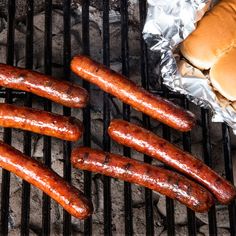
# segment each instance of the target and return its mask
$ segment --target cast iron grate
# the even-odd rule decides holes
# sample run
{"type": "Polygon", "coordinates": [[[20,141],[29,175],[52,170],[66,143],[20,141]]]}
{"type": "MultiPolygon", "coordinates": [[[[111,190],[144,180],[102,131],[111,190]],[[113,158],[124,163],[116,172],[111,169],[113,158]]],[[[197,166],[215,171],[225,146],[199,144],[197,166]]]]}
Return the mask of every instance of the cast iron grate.
{"type": "MultiPolygon", "coordinates": [[[[121,28],[122,73],[129,77],[129,55],[128,32],[129,23],[128,14],[129,9],[127,0],[120,0],[121,28]]],[[[52,70],[52,0],[45,0],[45,25],[44,48],[44,61],[46,74],[51,74],[52,70]]],[[[71,35],[70,28],[71,0],[63,0],[64,38],[63,53],[64,63],[64,77],[69,78],[71,73],[69,67],[71,56],[71,35]]],[[[8,227],[10,176],[9,172],[3,170],[2,174],[1,197],[1,235],[8,235],[8,227]]],[[[27,27],[26,42],[26,62],[25,67],[29,69],[33,67],[33,30],[34,0],[26,0],[27,12],[27,16],[26,23],[27,27]]],[[[8,30],[6,63],[13,65],[14,61],[14,31],[15,9],[16,5],[15,0],[8,0],[8,17],[7,24],[8,30]]],[[[104,194],[104,235],[112,235],[112,229],[111,225],[112,219],[111,210],[112,206],[110,178],[105,177],[103,186],[104,194]]],[[[109,17],[109,0],[103,0],[103,63],[108,66],[110,65],[110,46],[109,17]]],[[[23,181],[22,186],[21,227],[21,235],[29,235],[30,189],[30,185],[23,181]]],[[[202,109],[201,114],[204,160],[210,167],[212,163],[212,155],[209,125],[209,111],[202,109]]],[[[83,53],[89,56],[90,52],[89,12],[90,0],[82,0],[82,31],[83,53]]],[[[124,201],[125,215],[124,219],[125,229],[125,235],[133,235],[132,218],[132,204],[131,185],[128,183],[124,183],[124,201]]],[[[223,124],[222,127],[225,167],[226,176],[228,180],[233,181],[233,176],[230,137],[229,128],[223,124]]],[[[149,57],[147,48],[143,40],[140,40],[141,75],[143,88],[149,89],[149,76],[148,61],[149,57]]],[[[152,191],[145,189],[146,225],[146,235],[154,235],[153,204],[152,191]]],[[[111,144],[107,131],[110,120],[110,112],[109,95],[104,93],[103,100],[104,107],[103,114],[104,129],[103,132],[103,149],[109,152],[111,144]]],[[[50,199],[45,195],[43,196],[42,217],[42,235],[50,235],[50,199]]],[[[24,100],[24,106],[32,106],[32,100],[31,95],[23,92],[6,90],[0,92],[0,97],[5,98],[6,102],[11,103],[13,98],[20,97],[24,100]]],[[[175,235],[174,208],[173,200],[166,198],[167,220],[167,229],[168,235],[175,235]]],[[[64,142],[63,147],[64,169],[64,177],[67,181],[71,181],[71,166],[69,160],[72,145],[68,142],[64,142]]],[[[87,146],[91,146],[91,119],[90,108],[88,107],[83,110],[85,133],[83,140],[83,144],[87,146]]],[[[180,99],[184,107],[188,109],[188,101],[182,96],[169,92],[162,85],[162,89],[151,92],[171,98],[180,99]]],[[[217,235],[216,209],[212,207],[208,215],[209,223],[209,235],[217,235]]],[[[236,235],[236,214],[235,201],[228,208],[229,212],[230,230],[231,235],[236,235]]],[[[189,235],[197,235],[195,214],[191,210],[187,209],[188,225],[188,231],[189,235]]],[[[44,163],[50,167],[51,162],[51,139],[44,136],[44,163]]],[[[70,235],[71,231],[71,216],[64,211],[63,220],[63,235],[70,235]]],[[[146,1],[139,0],[140,24],[140,36],[144,24],[146,12],[146,1]]],[[[88,172],[84,172],[84,192],[89,198],[91,195],[91,174],[88,172]]],[[[31,137],[30,133],[24,132],[24,151],[27,155],[31,155],[31,137]]],[[[191,151],[191,140],[190,133],[183,134],[183,148],[188,151],[191,151]]],[[[93,233],[92,226],[92,217],[84,222],[84,235],[90,235],[93,233]]],[[[4,129],[4,141],[10,144],[12,139],[11,133],[11,129],[4,129]]],[[[130,120],[130,107],[124,104],[123,107],[123,119],[130,120]]],[[[171,141],[171,130],[167,127],[163,127],[163,137],[171,141]]],[[[44,100],[44,109],[48,111],[52,110],[52,105],[50,101],[44,100]]],[[[143,115],[143,125],[148,128],[150,125],[150,121],[148,117],[143,115]]],[[[63,115],[70,115],[72,111],[64,106],[63,111],[63,115]]],[[[131,152],[129,148],[123,148],[124,155],[131,156],[131,152]]],[[[86,82],[82,82],[85,89],[90,90],[90,85],[86,82]]],[[[151,159],[147,156],[143,156],[145,162],[151,163],[151,159]]]]}

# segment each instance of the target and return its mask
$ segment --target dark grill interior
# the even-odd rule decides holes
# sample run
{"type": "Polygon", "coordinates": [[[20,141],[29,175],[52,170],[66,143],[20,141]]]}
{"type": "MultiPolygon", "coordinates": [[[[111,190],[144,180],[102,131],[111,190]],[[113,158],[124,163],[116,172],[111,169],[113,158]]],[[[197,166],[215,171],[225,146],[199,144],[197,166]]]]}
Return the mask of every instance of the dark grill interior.
{"type": "MultiPolygon", "coordinates": [[[[129,9],[127,0],[120,0],[121,28],[121,49],[122,73],[129,77],[129,55],[128,32],[129,23],[128,14],[129,9]]],[[[71,74],[69,67],[71,56],[71,29],[70,25],[71,7],[71,0],[63,0],[64,38],[63,52],[64,64],[64,78],[70,78],[71,74]]],[[[52,1],[48,0],[45,4],[44,68],[46,74],[52,74],[52,1]]],[[[214,151],[211,147],[210,118],[209,110],[201,109],[200,125],[197,129],[201,129],[203,154],[204,161],[211,167],[214,151]]],[[[1,235],[8,235],[8,224],[10,180],[10,173],[4,170],[2,172],[1,197],[1,235]]],[[[26,23],[27,27],[26,46],[26,68],[33,68],[33,29],[34,1],[30,0],[25,0],[27,7],[27,16],[26,23]]],[[[15,45],[14,30],[15,10],[16,4],[14,0],[8,0],[8,15],[7,26],[8,27],[6,64],[14,65],[14,43],[15,45]]],[[[112,235],[112,212],[111,181],[109,177],[104,177],[103,182],[104,206],[104,235],[112,235]]],[[[224,158],[225,167],[225,175],[228,180],[233,181],[233,173],[231,147],[230,129],[224,124],[217,127],[222,128],[223,146],[222,158],[224,158]]],[[[103,38],[103,63],[108,66],[110,65],[110,53],[112,49],[109,42],[110,38],[109,25],[109,0],[103,0],[103,30],[102,34],[103,38]]],[[[31,188],[28,183],[22,182],[22,189],[21,220],[21,235],[29,235],[30,194],[31,188]]],[[[130,183],[124,183],[124,226],[126,235],[133,235],[132,192],[130,183]]],[[[82,31],[83,53],[89,56],[90,52],[89,13],[90,0],[84,0],[82,3],[82,31]]],[[[144,88],[150,89],[149,72],[149,64],[150,56],[144,41],[140,39],[140,72],[142,80],[141,83],[144,88]]],[[[111,105],[109,102],[109,95],[104,93],[103,98],[103,144],[104,151],[110,151],[111,145],[111,141],[107,134],[107,130],[111,117],[111,105]]],[[[153,198],[153,192],[145,188],[146,235],[155,235],[154,227],[153,198]]],[[[43,200],[42,213],[42,225],[40,234],[45,235],[50,235],[50,198],[43,194],[43,200]]],[[[1,90],[0,95],[7,103],[11,103],[14,98],[23,98],[25,106],[32,106],[32,95],[17,91],[1,90]]],[[[173,200],[166,198],[166,204],[167,214],[165,227],[169,235],[175,235],[175,222],[174,218],[175,212],[173,200]]],[[[85,131],[83,139],[83,143],[86,147],[91,145],[91,112],[89,106],[83,110],[83,119],[85,131]]],[[[63,146],[64,172],[64,177],[67,181],[71,182],[71,167],[69,159],[71,148],[71,143],[64,141],[63,146]]],[[[183,96],[169,92],[165,87],[161,86],[156,90],[151,90],[153,93],[162,95],[180,102],[185,108],[189,108],[189,103],[183,96]]],[[[197,235],[197,220],[193,211],[187,209],[188,229],[188,235],[197,235]]],[[[44,157],[43,161],[47,166],[51,166],[51,138],[44,137],[43,143],[44,157]]],[[[209,223],[209,235],[217,235],[216,207],[212,207],[208,215],[209,223]]],[[[228,208],[231,235],[236,235],[236,210],[234,201],[228,208]]],[[[84,172],[84,194],[90,198],[91,194],[92,175],[88,172],[84,172]]],[[[63,235],[70,235],[71,231],[71,216],[64,211],[63,220],[63,235]]],[[[140,20],[140,36],[145,21],[146,7],[146,1],[139,0],[140,20]]],[[[23,143],[25,154],[31,155],[31,134],[25,131],[23,143]]],[[[191,152],[191,134],[187,133],[182,135],[184,150],[191,152]]],[[[92,221],[92,217],[84,222],[84,228],[82,230],[85,235],[89,235],[93,234],[92,221]]],[[[123,107],[123,119],[130,120],[131,108],[124,104],[123,107]]],[[[11,144],[12,137],[10,129],[4,129],[4,142],[11,144]]],[[[172,131],[170,128],[163,126],[163,137],[168,140],[171,140],[172,131]]],[[[150,128],[150,119],[143,114],[142,119],[144,127],[150,128]]],[[[44,99],[44,109],[48,111],[52,111],[52,103],[44,99]]],[[[123,148],[123,154],[131,158],[131,150],[128,148],[123,148]]],[[[63,114],[69,116],[71,112],[70,108],[63,107],[63,114]]],[[[83,81],[83,87],[90,91],[90,85],[83,81]]],[[[151,158],[144,156],[144,161],[151,164],[151,158]]]]}

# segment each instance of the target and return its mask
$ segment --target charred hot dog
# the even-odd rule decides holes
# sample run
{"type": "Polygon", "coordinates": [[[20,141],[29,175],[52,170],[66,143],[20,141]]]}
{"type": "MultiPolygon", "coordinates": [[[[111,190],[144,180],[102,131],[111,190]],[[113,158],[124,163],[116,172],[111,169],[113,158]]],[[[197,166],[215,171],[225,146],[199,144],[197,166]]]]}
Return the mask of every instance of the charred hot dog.
{"type": "Polygon", "coordinates": [[[236,189],[233,185],[218,174],[206,165],[200,160],[188,153],[183,151],[170,143],[151,132],[134,124],[121,120],[113,120],[110,124],[108,131],[110,137],[120,144],[130,147],[136,150],[159,160],[169,166],[189,176],[197,181],[207,188],[210,192],[211,191],[218,201],[223,204],[227,204],[233,200],[236,196],[236,189]]]}
{"type": "Polygon", "coordinates": [[[0,126],[12,128],[16,128],[33,132],[54,137],[65,140],[70,141],[77,141],[82,135],[83,131],[83,127],[81,122],[75,118],[71,117],[67,117],[48,112],[36,109],[0,103],[0,126]]]}
{"type": "Polygon", "coordinates": [[[106,92],[116,97],[125,103],[129,104],[134,108],[148,115],[153,118],[158,120],[178,130],[183,131],[190,131],[195,124],[195,119],[193,114],[188,111],[183,110],[183,109],[169,101],[162,98],[158,96],[155,96],[135,84],[129,80],[125,77],[113,71],[85,56],[80,55],[73,58],[71,62],[71,67],[72,71],[82,78],[96,85],[106,92]]]}
{"type": "Polygon", "coordinates": [[[85,197],[81,191],[70,185],[62,178],[53,171],[45,166],[39,162],[23,154],[17,150],[10,146],[0,141],[0,167],[1,167],[15,174],[26,181],[35,186],[47,194],[56,201],[67,211],[72,215],[80,219],[84,219],[92,214],[93,208],[91,202],[85,197]]]}
{"type": "Polygon", "coordinates": [[[127,158],[122,156],[88,148],[83,147],[81,148],[75,148],[72,152],[71,163],[72,161],[73,166],[80,169],[99,173],[143,186],[161,193],[169,197],[177,200],[184,204],[193,210],[199,212],[204,212],[208,210],[213,203],[213,199],[211,194],[201,186],[174,172],[150,165],[133,159],[127,158]]]}
{"type": "Polygon", "coordinates": [[[51,100],[62,105],[75,108],[82,108],[86,106],[88,101],[88,94],[86,90],[75,84],[57,79],[51,76],[46,75],[33,71],[4,64],[0,64],[0,86],[12,89],[25,91],[33,93],[37,95],[51,100]]]}

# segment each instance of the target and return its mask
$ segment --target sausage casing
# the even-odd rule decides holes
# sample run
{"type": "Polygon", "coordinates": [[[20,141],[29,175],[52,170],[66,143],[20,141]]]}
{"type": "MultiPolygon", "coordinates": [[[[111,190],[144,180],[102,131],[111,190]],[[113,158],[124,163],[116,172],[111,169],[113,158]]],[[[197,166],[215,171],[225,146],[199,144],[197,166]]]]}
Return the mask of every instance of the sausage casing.
{"type": "Polygon", "coordinates": [[[0,126],[12,128],[16,128],[25,130],[41,134],[50,136],[69,141],[76,141],[82,136],[83,132],[83,127],[80,121],[73,117],[67,117],[52,113],[31,108],[23,107],[7,104],[0,103],[0,126]]]}
{"type": "Polygon", "coordinates": [[[233,185],[218,174],[206,165],[200,160],[188,153],[187,153],[151,132],[134,124],[121,120],[113,120],[110,124],[108,131],[110,137],[120,144],[130,147],[136,150],[159,160],[169,166],[189,176],[197,181],[211,191],[218,201],[223,204],[227,204],[233,200],[236,196],[236,189],[233,185]]]}
{"type": "Polygon", "coordinates": [[[80,55],[73,58],[71,62],[71,70],[82,78],[96,85],[106,92],[116,97],[125,103],[129,104],[134,108],[148,115],[153,118],[158,120],[164,123],[169,126],[181,131],[190,131],[195,124],[195,120],[194,115],[190,112],[185,110],[169,101],[162,98],[158,96],[155,96],[150,93],[137,85],[123,76],[111,70],[87,57],[80,55]]]}
{"type": "Polygon", "coordinates": [[[51,100],[62,105],[69,107],[78,108],[82,108],[86,106],[88,102],[88,94],[86,90],[79,86],[75,84],[71,83],[67,81],[63,81],[47,75],[30,70],[16,67],[4,64],[0,64],[0,86],[12,89],[24,91],[33,93],[37,95],[51,100]]]}
{"type": "Polygon", "coordinates": [[[80,219],[84,219],[92,214],[93,208],[91,202],[85,197],[83,193],[68,183],[56,173],[39,162],[23,154],[17,150],[10,146],[0,141],[0,167],[1,167],[15,174],[26,181],[38,188],[47,194],[57,202],[67,211],[72,215],[80,219]]]}
{"type": "Polygon", "coordinates": [[[82,148],[75,148],[72,152],[71,161],[74,167],[84,170],[96,172],[119,179],[146,187],[156,191],[169,197],[177,200],[184,204],[193,210],[199,212],[204,212],[208,210],[213,203],[213,197],[209,192],[199,185],[178,174],[171,171],[135,160],[118,155],[84,147],[82,148]]]}

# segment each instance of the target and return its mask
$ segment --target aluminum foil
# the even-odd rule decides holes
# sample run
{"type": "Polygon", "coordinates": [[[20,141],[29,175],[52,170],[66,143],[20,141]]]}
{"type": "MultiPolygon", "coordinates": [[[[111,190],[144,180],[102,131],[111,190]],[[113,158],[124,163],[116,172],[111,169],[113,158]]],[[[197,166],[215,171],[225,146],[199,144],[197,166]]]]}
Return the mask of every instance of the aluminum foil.
{"type": "Polygon", "coordinates": [[[197,21],[199,21],[210,6],[210,4],[214,3],[217,1],[205,0],[148,0],[148,12],[146,22],[143,31],[143,36],[149,47],[153,51],[161,55],[161,75],[165,85],[173,91],[186,95],[189,100],[202,107],[207,108],[211,108],[213,115],[212,122],[225,122],[232,127],[235,134],[236,134],[236,107],[218,96],[211,85],[209,78],[206,76],[199,76],[192,73],[184,75],[184,76],[180,74],[179,65],[179,60],[178,45],[195,29],[197,21]]]}

